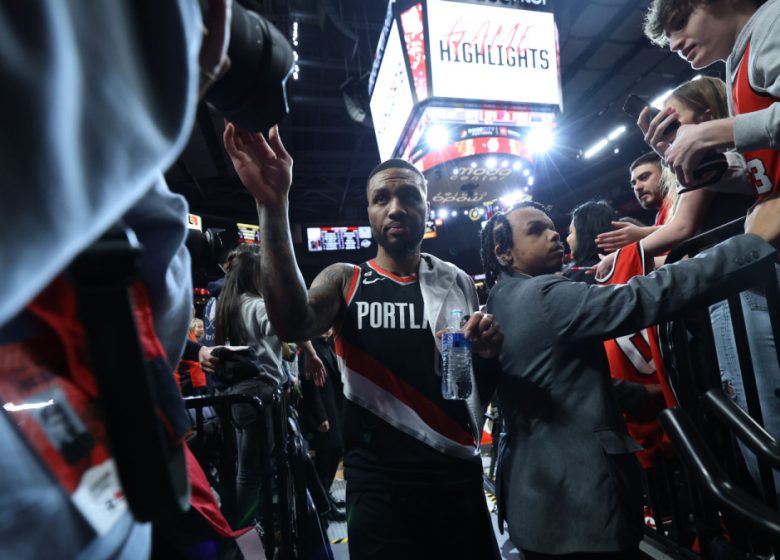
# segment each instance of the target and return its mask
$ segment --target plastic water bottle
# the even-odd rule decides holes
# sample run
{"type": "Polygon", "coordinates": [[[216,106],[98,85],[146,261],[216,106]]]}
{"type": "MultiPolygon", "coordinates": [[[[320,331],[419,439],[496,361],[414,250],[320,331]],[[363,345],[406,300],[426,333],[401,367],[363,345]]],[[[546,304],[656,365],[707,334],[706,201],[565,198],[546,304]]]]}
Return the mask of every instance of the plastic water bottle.
{"type": "Polygon", "coordinates": [[[465,400],[472,394],[472,366],[471,343],[464,335],[462,329],[464,315],[461,309],[453,309],[450,314],[447,328],[442,337],[442,394],[445,399],[454,400],[465,400]]]}

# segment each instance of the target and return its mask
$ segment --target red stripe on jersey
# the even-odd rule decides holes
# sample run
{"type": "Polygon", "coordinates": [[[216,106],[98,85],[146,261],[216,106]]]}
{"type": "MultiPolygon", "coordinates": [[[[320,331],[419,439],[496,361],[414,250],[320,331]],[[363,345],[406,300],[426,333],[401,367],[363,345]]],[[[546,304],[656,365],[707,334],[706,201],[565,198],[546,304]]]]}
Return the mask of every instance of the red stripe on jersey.
{"type": "MultiPolygon", "coordinates": [[[[746,162],[748,178],[753,186],[759,199],[763,199],[780,189],[780,151],[766,148],[742,152],[746,162]]],[[[732,88],[735,114],[739,115],[759,111],[769,107],[780,100],[766,93],[761,93],[754,90],[749,81],[749,62],[750,44],[748,44],[736,74],[732,88]]]]}
{"type": "Polygon", "coordinates": [[[350,370],[364,377],[393,396],[408,407],[412,408],[429,427],[445,437],[462,445],[474,446],[474,439],[467,431],[429,399],[412,386],[405,382],[367,353],[345,341],[340,335],[335,342],[335,350],[337,355],[343,359],[350,370]]]}
{"type": "Polygon", "coordinates": [[[368,266],[378,273],[391,279],[399,283],[404,284],[408,284],[416,282],[418,280],[417,275],[403,276],[399,276],[392,273],[383,269],[378,265],[376,263],[374,259],[367,261],[368,266]]]}
{"type": "Polygon", "coordinates": [[[350,283],[345,299],[346,305],[349,306],[357,288],[360,275],[360,266],[354,266],[352,277],[350,283]]]}

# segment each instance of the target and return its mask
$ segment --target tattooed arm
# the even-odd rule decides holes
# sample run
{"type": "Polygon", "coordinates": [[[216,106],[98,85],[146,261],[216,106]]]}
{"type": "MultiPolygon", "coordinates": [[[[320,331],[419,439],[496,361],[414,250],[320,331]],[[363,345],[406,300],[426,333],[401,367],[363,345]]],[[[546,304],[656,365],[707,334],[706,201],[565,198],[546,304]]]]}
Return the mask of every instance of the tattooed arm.
{"type": "Polygon", "coordinates": [[[254,134],[236,128],[232,123],[227,123],[224,135],[225,147],[242,182],[255,199],[260,221],[262,246],[262,269],[261,276],[266,308],[270,321],[280,339],[288,341],[310,339],[322,334],[334,323],[342,309],[347,285],[353,266],[341,263],[329,266],[317,276],[308,292],[294,256],[288,216],[288,194],[292,179],[292,159],[283,146],[276,127],[272,128],[266,141],[262,134],[254,134]]]}

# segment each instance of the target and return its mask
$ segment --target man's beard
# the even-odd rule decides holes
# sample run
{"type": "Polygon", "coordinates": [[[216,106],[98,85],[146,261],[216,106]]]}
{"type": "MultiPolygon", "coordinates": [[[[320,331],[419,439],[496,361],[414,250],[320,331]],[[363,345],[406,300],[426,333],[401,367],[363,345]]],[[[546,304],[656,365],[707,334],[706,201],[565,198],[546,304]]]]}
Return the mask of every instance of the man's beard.
{"type": "Polygon", "coordinates": [[[390,240],[384,232],[378,232],[374,229],[373,235],[377,242],[390,256],[400,258],[406,257],[412,255],[418,251],[422,242],[423,231],[415,232],[407,239],[402,239],[390,240]]]}

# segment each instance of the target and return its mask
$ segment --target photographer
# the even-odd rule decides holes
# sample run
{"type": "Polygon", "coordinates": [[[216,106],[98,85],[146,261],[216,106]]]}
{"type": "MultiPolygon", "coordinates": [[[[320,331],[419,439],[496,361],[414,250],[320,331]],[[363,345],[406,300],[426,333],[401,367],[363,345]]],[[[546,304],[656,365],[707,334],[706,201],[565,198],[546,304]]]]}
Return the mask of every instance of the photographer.
{"type": "MultiPolygon", "coordinates": [[[[1,257],[0,340],[4,357],[9,345],[31,339],[41,334],[43,328],[24,308],[114,222],[121,220],[134,230],[143,248],[140,258],[140,275],[148,295],[157,333],[173,370],[186,338],[191,302],[189,258],[183,244],[186,231],[186,202],[166,188],[161,175],[183,149],[194,119],[198,70],[197,54],[201,40],[201,19],[197,3],[182,1],[159,5],[121,1],[88,5],[64,0],[32,0],[0,6],[0,72],[4,84],[0,96],[6,108],[0,152],[6,196],[0,211],[1,257]],[[145,22],[140,33],[127,23],[131,22],[145,22]]],[[[17,413],[0,416],[1,442],[0,510],[2,517],[1,557],[15,558],[84,556],[140,559],[150,553],[151,525],[135,523],[122,499],[113,504],[117,513],[106,526],[93,523],[51,480],[46,464],[37,461],[13,426],[17,413]]],[[[2,367],[2,384],[12,383],[8,368],[2,367]]]]}
{"type": "MultiPolygon", "coordinates": [[[[43,557],[144,558],[151,553],[151,525],[135,522],[118,483],[113,459],[101,440],[90,449],[89,462],[70,463],[67,456],[49,453],[45,439],[31,443],[18,428],[46,415],[31,416],[18,402],[47,407],[50,400],[78,415],[90,432],[103,434],[100,402],[86,354],[83,327],[76,317],[69,277],[63,275],[70,263],[119,220],[132,230],[141,247],[138,260],[139,280],[134,300],[148,324],[141,327],[162,363],[153,374],[162,383],[173,384],[172,374],[184,346],[191,308],[190,259],[184,246],[187,205],[183,198],[170,192],[161,176],[183,149],[193,125],[198,94],[199,56],[202,74],[210,83],[224,67],[225,16],[230,12],[208,9],[206,49],[200,52],[204,22],[198,2],[183,0],[161,3],[119,1],[86,5],[72,0],[33,0],[0,6],[0,76],[4,77],[0,98],[6,107],[0,151],[6,197],[0,209],[1,260],[3,273],[0,277],[0,395],[7,407],[0,417],[0,465],[1,557],[38,559],[43,557]],[[88,482],[93,467],[106,474],[116,492],[89,504],[73,492],[88,482]],[[50,297],[44,302],[39,297],[47,289],[50,297]]],[[[185,412],[179,402],[167,401],[165,415],[185,412]]]]}

